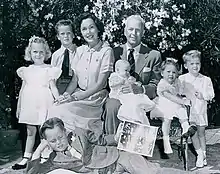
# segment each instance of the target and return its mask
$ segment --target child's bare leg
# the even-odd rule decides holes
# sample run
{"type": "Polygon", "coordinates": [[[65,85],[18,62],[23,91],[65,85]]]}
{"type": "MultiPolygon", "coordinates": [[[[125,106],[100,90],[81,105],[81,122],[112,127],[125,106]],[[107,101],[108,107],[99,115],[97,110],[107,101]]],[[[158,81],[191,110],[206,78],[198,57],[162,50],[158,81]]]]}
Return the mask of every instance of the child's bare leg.
{"type": "Polygon", "coordinates": [[[205,126],[198,126],[198,136],[201,148],[203,152],[204,159],[203,163],[205,164],[203,165],[207,165],[206,154],[206,146],[205,131],[205,126]]]}
{"type": "Polygon", "coordinates": [[[164,148],[164,152],[167,154],[173,153],[170,143],[169,135],[170,129],[171,120],[167,119],[164,119],[162,123],[163,140],[164,148]]]}
{"type": "Polygon", "coordinates": [[[197,153],[196,167],[202,167],[204,166],[204,162],[203,164],[204,158],[203,151],[201,147],[199,136],[199,126],[197,126],[198,131],[192,136],[192,142],[195,149],[197,153]]]}
{"type": "Polygon", "coordinates": [[[27,158],[31,158],[32,154],[32,152],[35,142],[35,138],[37,130],[37,127],[32,125],[27,125],[27,137],[25,149],[24,157],[28,157],[26,158],[23,158],[21,162],[17,163],[20,165],[23,165],[27,163],[28,159],[27,158]]]}
{"type": "Polygon", "coordinates": [[[187,132],[189,128],[189,124],[187,119],[179,119],[179,120],[181,124],[182,130],[182,134],[186,133],[187,132]]]}

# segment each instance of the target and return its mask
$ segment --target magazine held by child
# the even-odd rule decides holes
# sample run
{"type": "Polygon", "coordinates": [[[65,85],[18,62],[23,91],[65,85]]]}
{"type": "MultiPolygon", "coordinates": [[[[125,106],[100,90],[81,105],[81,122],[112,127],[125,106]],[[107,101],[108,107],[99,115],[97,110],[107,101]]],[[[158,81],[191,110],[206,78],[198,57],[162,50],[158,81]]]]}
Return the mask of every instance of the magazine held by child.
{"type": "Polygon", "coordinates": [[[122,124],[121,132],[119,138],[119,140],[117,148],[120,150],[128,151],[128,152],[142,155],[152,157],[154,149],[156,139],[158,130],[158,127],[131,122],[125,121],[122,124]]]}

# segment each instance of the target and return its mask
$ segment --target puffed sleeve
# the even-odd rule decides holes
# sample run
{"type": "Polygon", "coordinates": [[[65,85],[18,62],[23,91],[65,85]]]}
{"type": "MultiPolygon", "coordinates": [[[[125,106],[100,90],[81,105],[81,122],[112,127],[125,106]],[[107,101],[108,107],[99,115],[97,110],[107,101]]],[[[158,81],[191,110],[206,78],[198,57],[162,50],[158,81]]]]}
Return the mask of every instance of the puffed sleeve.
{"type": "Polygon", "coordinates": [[[110,88],[117,87],[115,86],[123,85],[123,81],[124,83],[123,79],[122,79],[114,72],[110,74],[109,80],[109,84],[110,88]]]}
{"type": "Polygon", "coordinates": [[[101,64],[100,73],[113,72],[113,69],[114,57],[112,48],[108,47],[107,48],[103,50],[106,50],[104,51],[102,60],[101,64]]]}
{"type": "Polygon", "coordinates": [[[213,85],[211,79],[208,77],[206,77],[205,80],[205,87],[202,89],[204,89],[203,96],[206,101],[212,100],[213,99],[215,94],[214,93],[213,85]]]}
{"type": "Polygon", "coordinates": [[[25,74],[24,76],[26,67],[21,67],[19,68],[18,68],[16,72],[17,72],[18,76],[23,80],[24,80],[25,74]]]}
{"type": "Polygon", "coordinates": [[[166,91],[168,89],[167,85],[163,79],[161,79],[158,84],[157,87],[157,92],[158,96],[162,96],[164,91],[166,91]]]}
{"type": "Polygon", "coordinates": [[[48,70],[49,76],[49,80],[57,80],[60,76],[62,72],[63,71],[56,67],[50,67],[48,70]]]}

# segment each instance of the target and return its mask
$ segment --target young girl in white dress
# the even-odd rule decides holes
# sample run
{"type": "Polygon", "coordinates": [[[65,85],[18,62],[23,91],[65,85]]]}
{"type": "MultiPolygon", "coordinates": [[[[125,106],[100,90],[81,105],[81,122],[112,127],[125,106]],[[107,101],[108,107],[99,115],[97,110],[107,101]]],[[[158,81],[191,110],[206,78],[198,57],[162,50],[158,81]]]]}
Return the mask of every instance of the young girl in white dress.
{"type": "Polygon", "coordinates": [[[159,117],[162,121],[163,142],[164,146],[164,151],[167,155],[173,152],[170,144],[169,135],[170,127],[173,117],[177,117],[179,120],[181,124],[182,130],[182,135],[188,135],[190,132],[190,135],[194,134],[196,130],[195,126],[190,127],[188,121],[187,111],[185,106],[187,105],[190,106],[190,100],[186,98],[181,98],[182,90],[181,84],[178,78],[178,67],[177,63],[173,60],[167,60],[162,63],[161,68],[161,74],[163,78],[162,78],[158,84],[157,89],[158,98],[157,103],[155,108],[151,113],[151,118],[154,117],[159,117]]]}
{"type": "Polygon", "coordinates": [[[11,167],[15,170],[22,169],[26,167],[27,161],[31,158],[32,154],[33,147],[35,143],[35,136],[38,128],[46,119],[48,108],[52,106],[55,100],[58,98],[59,94],[55,84],[55,80],[60,76],[61,70],[55,67],[45,64],[44,61],[49,59],[51,55],[51,52],[47,43],[45,39],[38,37],[34,36],[29,39],[29,43],[25,51],[25,60],[34,62],[33,64],[27,67],[20,67],[17,71],[18,76],[22,79],[22,86],[19,95],[17,110],[17,115],[19,122],[27,125],[27,137],[25,150],[23,160],[11,167]]]}
{"type": "Polygon", "coordinates": [[[190,116],[189,121],[197,125],[197,133],[192,137],[192,141],[198,156],[197,155],[196,167],[202,167],[207,164],[206,155],[205,129],[205,128],[208,124],[207,113],[207,101],[213,100],[214,96],[214,92],[212,82],[210,78],[199,73],[201,66],[201,52],[200,52],[196,50],[191,50],[183,55],[183,59],[185,68],[188,70],[188,73],[180,76],[179,78],[183,85],[183,91],[187,98],[191,100],[192,104],[190,112],[190,116]]]}
{"type": "Polygon", "coordinates": [[[110,99],[111,98],[119,99],[122,105],[119,107],[118,116],[119,120],[123,121],[127,120],[128,121],[132,121],[144,124],[149,125],[149,121],[147,115],[146,117],[146,112],[148,112],[154,108],[155,104],[154,102],[149,99],[147,95],[143,94],[134,94],[132,93],[124,94],[121,92],[121,88],[126,84],[130,84],[135,83],[141,86],[140,82],[136,82],[136,79],[130,75],[129,70],[130,72],[130,65],[128,61],[124,60],[118,60],[115,65],[115,72],[112,73],[109,78],[109,85],[111,90],[109,94],[110,99]]]}

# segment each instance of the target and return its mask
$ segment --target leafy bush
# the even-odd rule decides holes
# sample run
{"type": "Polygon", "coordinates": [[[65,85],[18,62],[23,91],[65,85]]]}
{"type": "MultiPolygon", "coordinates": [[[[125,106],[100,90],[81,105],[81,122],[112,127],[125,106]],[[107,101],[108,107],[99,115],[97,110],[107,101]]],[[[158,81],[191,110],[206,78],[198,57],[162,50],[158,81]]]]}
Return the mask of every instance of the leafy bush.
{"type": "MultiPolygon", "coordinates": [[[[43,36],[47,39],[52,51],[56,50],[60,45],[56,38],[54,27],[57,21],[61,19],[71,19],[75,24],[75,20],[83,11],[91,11],[105,23],[105,30],[103,39],[108,40],[112,46],[125,42],[125,38],[123,35],[123,30],[125,18],[132,14],[140,14],[146,21],[145,25],[146,29],[143,40],[148,45],[161,51],[163,56],[171,56],[177,58],[181,64],[181,57],[183,53],[191,49],[197,49],[201,51],[203,56],[202,63],[202,73],[211,77],[215,88],[216,97],[209,106],[209,119],[210,123],[215,121],[220,125],[220,120],[217,120],[219,113],[219,106],[220,101],[219,94],[220,71],[219,69],[220,47],[219,43],[220,39],[220,28],[219,24],[220,18],[220,5],[218,0],[152,0],[68,0],[40,0],[36,1],[32,0],[22,1],[17,1],[3,0],[4,7],[3,16],[3,56],[2,54],[0,73],[8,75],[0,78],[0,85],[12,99],[18,94],[20,83],[16,78],[15,70],[25,63],[23,57],[25,47],[28,43],[28,39],[33,35],[43,36]]],[[[77,29],[75,35],[77,44],[81,45],[81,40],[77,29]]],[[[15,114],[16,105],[12,110],[12,114],[15,114]]],[[[16,104],[12,103],[11,106],[16,104]]]]}

